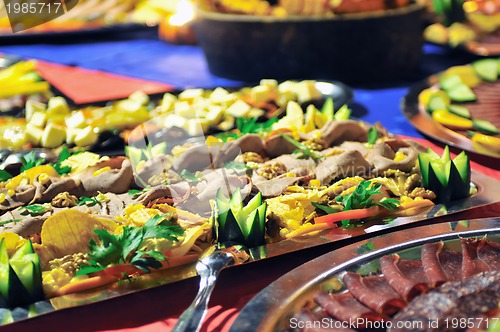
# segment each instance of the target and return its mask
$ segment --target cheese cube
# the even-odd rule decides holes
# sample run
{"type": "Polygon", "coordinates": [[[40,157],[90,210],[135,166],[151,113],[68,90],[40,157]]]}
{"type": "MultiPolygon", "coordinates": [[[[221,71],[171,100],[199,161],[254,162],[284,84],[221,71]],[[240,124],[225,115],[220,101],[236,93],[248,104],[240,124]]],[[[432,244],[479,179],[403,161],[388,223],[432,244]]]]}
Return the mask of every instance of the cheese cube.
{"type": "Polygon", "coordinates": [[[35,145],[40,145],[41,140],[44,130],[41,128],[28,123],[26,126],[26,129],[25,133],[26,137],[27,140],[35,145]]]}
{"type": "Polygon", "coordinates": [[[278,84],[277,80],[271,79],[263,79],[260,81],[260,85],[267,86],[271,89],[277,89],[278,85],[278,84]]]}
{"type": "Polygon", "coordinates": [[[271,99],[271,90],[269,86],[261,85],[259,85],[252,88],[250,94],[251,99],[254,103],[258,103],[265,102],[271,99]]]}
{"type": "Polygon", "coordinates": [[[161,112],[164,113],[172,111],[172,110],[177,99],[174,95],[169,93],[165,93],[162,99],[161,104],[161,112]]]}
{"type": "Polygon", "coordinates": [[[217,87],[217,88],[213,90],[209,97],[212,102],[217,104],[222,102],[224,99],[229,93],[226,89],[219,87],[217,87]]]}
{"type": "Polygon", "coordinates": [[[74,140],[75,145],[82,147],[83,146],[88,146],[92,145],[97,142],[98,138],[98,134],[95,132],[91,126],[87,126],[79,131],[75,137],[74,140]]]}
{"type": "Polygon", "coordinates": [[[48,148],[54,148],[59,146],[65,141],[66,135],[66,130],[64,127],[60,126],[50,123],[45,128],[42,135],[41,140],[41,146],[48,148]]]}
{"type": "Polygon", "coordinates": [[[76,136],[78,135],[81,130],[82,129],[76,128],[67,128],[66,133],[66,143],[69,144],[74,144],[76,136]]]}
{"type": "Polygon", "coordinates": [[[62,97],[58,96],[59,97],[53,97],[49,99],[47,109],[47,113],[49,116],[53,114],[69,114],[70,110],[70,109],[66,100],[62,97]]]}
{"type": "Polygon", "coordinates": [[[238,100],[233,104],[226,110],[226,113],[231,115],[235,117],[242,117],[246,116],[251,109],[251,106],[246,103],[242,100],[240,100],[242,99],[238,100]]]}
{"type": "Polygon", "coordinates": [[[66,117],[65,120],[66,126],[70,128],[82,128],[86,126],[86,119],[84,113],[81,111],[76,111],[71,114],[71,115],[66,117]]]}
{"type": "Polygon", "coordinates": [[[311,80],[305,80],[300,82],[295,85],[295,92],[297,93],[298,101],[299,103],[303,103],[311,100],[320,98],[321,95],[315,86],[315,81],[311,80]]]}
{"type": "Polygon", "coordinates": [[[46,110],[46,105],[43,103],[32,100],[28,100],[25,105],[25,115],[26,121],[28,121],[29,122],[32,116],[35,112],[45,112],[46,110]]]}
{"type": "Polygon", "coordinates": [[[36,112],[31,115],[31,118],[29,122],[30,124],[37,127],[42,128],[44,127],[47,121],[47,117],[45,112],[36,112]]]}
{"type": "Polygon", "coordinates": [[[209,111],[207,115],[206,116],[207,121],[212,125],[218,124],[222,119],[224,112],[221,106],[213,105],[209,107],[209,111]]]}
{"type": "Polygon", "coordinates": [[[178,95],[179,100],[184,101],[191,102],[195,99],[203,96],[204,90],[202,89],[187,89],[182,92],[178,95]]]}
{"type": "Polygon", "coordinates": [[[196,117],[196,113],[195,110],[191,104],[186,101],[180,101],[175,104],[174,109],[174,113],[179,116],[183,117],[187,119],[194,118],[196,117]]]}

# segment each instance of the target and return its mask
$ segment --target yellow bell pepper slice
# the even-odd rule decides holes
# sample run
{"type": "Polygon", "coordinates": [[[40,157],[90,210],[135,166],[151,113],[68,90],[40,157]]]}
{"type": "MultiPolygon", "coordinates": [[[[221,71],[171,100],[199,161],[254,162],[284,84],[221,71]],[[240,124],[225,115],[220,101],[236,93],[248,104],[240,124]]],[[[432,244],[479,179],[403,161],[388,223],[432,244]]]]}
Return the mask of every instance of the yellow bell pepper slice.
{"type": "Polygon", "coordinates": [[[432,118],[436,121],[444,126],[452,129],[463,130],[468,130],[473,128],[473,124],[471,120],[467,119],[451,113],[446,110],[437,110],[432,113],[432,118]]]}
{"type": "Polygon", "coordinates": [[[475,133],[472,137],[472,142],[474,147],[476,151],[484,154],[491,155],[498,157],[500,157],[500,138],[479,133],[475,133]]]}

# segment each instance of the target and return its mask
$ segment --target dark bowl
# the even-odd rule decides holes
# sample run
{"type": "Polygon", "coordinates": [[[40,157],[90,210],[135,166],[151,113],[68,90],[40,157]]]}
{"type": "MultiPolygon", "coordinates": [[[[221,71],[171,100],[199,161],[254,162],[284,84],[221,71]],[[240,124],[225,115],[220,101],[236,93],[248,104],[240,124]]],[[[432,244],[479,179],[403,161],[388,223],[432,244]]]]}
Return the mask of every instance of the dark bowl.
{"type": "Polygon", "coordinates": [[[377,81],[387,81],[411,77],[419,68],[422,51],[425,10],[423,5],[413,4],[407,7],[377,12],[339,15],[327,18],[309,17],[292,17],[282,18],[259,16],[227,14],[199,11],[195,29],[199,43],[204,51],[210,71],[215,75],[238,80],[254,81],[263,78],[292,79],[333,79],[351,83],[363,83],[377,81]]]}

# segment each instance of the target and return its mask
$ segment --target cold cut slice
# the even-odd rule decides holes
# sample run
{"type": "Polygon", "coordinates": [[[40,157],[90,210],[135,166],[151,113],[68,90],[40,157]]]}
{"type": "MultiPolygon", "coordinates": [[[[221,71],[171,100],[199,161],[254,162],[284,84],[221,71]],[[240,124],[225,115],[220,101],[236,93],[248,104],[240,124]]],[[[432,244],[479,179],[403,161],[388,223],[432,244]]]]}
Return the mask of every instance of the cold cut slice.
{"type": "Polygon", "coordinates": [[[428,281],[428,285],[432,288],[436,287],[447,281],[457,281],[461,280],[462,260],[462,255],[461,253],[444,249],[444,242],[438,242],[436,243],[430,243],[422,246],[421,254],[421,258],[424,272],[428,281]]]}
{"type": "Polygon", "coordinates": [[[396,312],[405,306],[405,302],[401,298],[394,290],[383,276],[373,276],[361,277],[361,275],[357,273],[348,272],[344,275],[343,280],[350,293],[360,302],[369,308],[380,314],[390,315],[396,312]]]}
{"type": "Polygon", "coordinates": [[[322,292],[320,292],[315,297],[315,302],[330,315],[340,321],[356,321],[359,319],[364,322],[367,321],[379,321],[384,320],[384,317],[368,308],[355,299],[349,292],[334,295],[322,292]]]}
{"type": "Polygon", "coordinates": [[[398,254],[392,254],[394,255],[382,257],[379,262],[383,274],[390,286],[407,302],[428,289],[426,282],[425,275],[424,275],[421,261],[401,260],[398,254]]]}
{"type": "Polygon", "coordinates": [[[478,251],[481,240],[477,239],[461,239],[463,257],[462,264],[462,279],[464,280],[469,278],[477,273],[489,271],[490,269],[488,265],[478,257],[478,251]]]}

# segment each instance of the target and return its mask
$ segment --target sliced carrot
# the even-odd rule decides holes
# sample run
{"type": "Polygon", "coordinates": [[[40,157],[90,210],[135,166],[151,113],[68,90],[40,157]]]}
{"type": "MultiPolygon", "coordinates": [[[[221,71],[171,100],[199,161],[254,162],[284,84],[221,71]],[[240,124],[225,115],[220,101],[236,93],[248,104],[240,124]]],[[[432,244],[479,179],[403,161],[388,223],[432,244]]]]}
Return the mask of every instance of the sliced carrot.
{"type": "Polygon", "coordinates": [[[89,277],[91,278],[81,280],[67,284],[60,288],[57,292],[57,296],[65,295],[67,294],[80,292],[102,286],[121,280],[123,276],[107,275],[100,275],[102,276],[89,277]]]}

